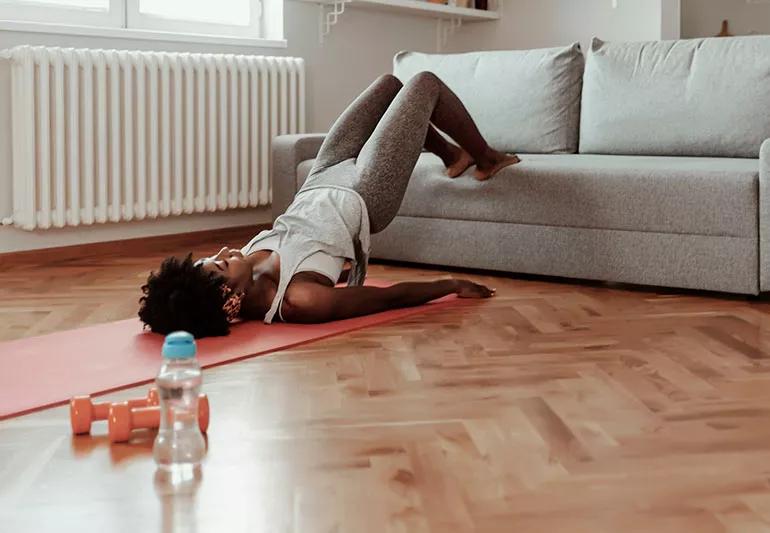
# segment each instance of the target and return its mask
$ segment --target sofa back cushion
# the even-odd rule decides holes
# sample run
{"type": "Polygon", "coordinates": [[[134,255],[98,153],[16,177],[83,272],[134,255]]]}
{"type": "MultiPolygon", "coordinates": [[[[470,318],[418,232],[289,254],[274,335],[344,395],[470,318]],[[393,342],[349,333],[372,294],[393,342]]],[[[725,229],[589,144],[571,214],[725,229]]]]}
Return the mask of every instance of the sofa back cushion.
{"type": "Polygon", "coordinates": [[[512,152],[543,153],[576,153],[579,134],[580,99],[584,59],[578,43],[568,47],[521,51],[490,51],[459,54],[428,54],[412,52],[399,52],[394,59],[394,74],[404,82],[421,71],[431,71],[444,81],[461,99],[478,125],[481,132],[494,149],[512,152]]]}
{"type": "Polygon", "coordinates": [[[703,156],[757,158],[762,141],[770,137],[770,37],[752,36],[748,37],[628,43],[607,43],[594,38],[587,60],[583,88],[580,137],[580,153],[703,156]]]}

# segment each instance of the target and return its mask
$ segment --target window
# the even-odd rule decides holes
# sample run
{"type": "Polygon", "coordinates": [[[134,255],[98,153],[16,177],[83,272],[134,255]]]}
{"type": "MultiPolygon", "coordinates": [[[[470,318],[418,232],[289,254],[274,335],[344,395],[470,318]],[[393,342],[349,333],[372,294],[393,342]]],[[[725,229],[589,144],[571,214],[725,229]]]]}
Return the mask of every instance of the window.
{"type": "Polygon", "coordinates": [[[127,0],[127,28],[146,29],[182,33],[221,34],[246,37],[260,37],[260,12],[261,6],[259,0],[199,0],[195,1],[185,0],[127,0]]]}
{"type": "Polygon", "coordinates": [[[123,27],[124,11],[123,0],[0,0],[0,19],[19,21],[71,24],[94,26],[117,27],[123,27]]]}
{"type": "Polygon", "coordinates": [[[256,38],[264,37],[268,33],[263,26],[262,4],[259,0],[28,0],[0,0],[0,20],[36,22],[142,30],[188,34],[198,34],[256,38]]]}

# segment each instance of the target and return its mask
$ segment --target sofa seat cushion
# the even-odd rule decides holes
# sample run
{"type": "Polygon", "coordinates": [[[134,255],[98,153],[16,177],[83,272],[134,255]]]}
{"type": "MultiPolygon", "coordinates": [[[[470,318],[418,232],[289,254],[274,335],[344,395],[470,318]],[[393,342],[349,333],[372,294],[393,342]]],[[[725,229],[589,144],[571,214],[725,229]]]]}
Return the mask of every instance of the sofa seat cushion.
{"type": "MultiPolygon", "coordinates": [[[[478,182],[468,172],[458,179],[446,178],[441,160],[433,154],[422,153],[398,215],[403,216],[557,226],[722,236],[752,237],[757,235],[759,160],[743,159],[587,155],[583,154],[546,155],[542,154],[524,155],[520,164],[504,169],[490,181],[478,182]]],[[[298,181],[304,181],[313,161],[300,163],[298,181]]]]}

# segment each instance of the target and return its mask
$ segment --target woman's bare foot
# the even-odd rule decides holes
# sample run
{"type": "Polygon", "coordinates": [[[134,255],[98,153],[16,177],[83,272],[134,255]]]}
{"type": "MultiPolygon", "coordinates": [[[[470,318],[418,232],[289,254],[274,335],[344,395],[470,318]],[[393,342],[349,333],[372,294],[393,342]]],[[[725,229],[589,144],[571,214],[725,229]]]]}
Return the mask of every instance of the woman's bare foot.
{"type": "Polygon", "coordinates": [[[508,154],[495,151],[491,151],[488,157],[485,157],[485,161],[477,163],[477,167],[474,172],[474,176],[477,180],[484,181],[490,178],[503,168],[520,162],[520,158],[514,154],[508,154]]]}
{"type": "Polygon", "coordinates": [[[474,164],[474,159],[468,152],[463,149],[460,149],[457,159],[452,164],[447,167],[447,175],[451,178],[456,178],[465,172],[468,168],[474,164]]]}

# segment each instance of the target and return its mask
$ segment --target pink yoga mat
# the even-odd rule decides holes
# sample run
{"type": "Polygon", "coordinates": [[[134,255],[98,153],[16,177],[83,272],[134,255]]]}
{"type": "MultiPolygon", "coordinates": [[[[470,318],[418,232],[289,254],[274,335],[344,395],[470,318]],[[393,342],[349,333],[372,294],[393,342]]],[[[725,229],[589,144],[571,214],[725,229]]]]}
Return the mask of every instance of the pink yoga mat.
{"type": "MultiPolygon", "coordinates": [[[[87,394],[95,395],[148,382],[154,379],[160,365],[163,336],[143,331],[139,319],[129,319],[100,325],[0,343],[0,420],[6,418],[67,402],[72,396],[87,394]]],[[[229,336],[202,339],[198,341],[199,361],[204,368],[285,349],[327,337],[442,307],[457,300],[456,296],[448,296],[422,306],[389,311],[373,315],[316,325],[299,325],[276,323],[268,326],[260,322],[250,322],[234,325],[229,336]]],[[[386,282],[369,280],[366,285],[387,286],[386,282]]]]}

